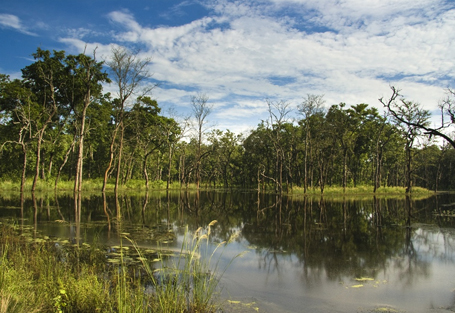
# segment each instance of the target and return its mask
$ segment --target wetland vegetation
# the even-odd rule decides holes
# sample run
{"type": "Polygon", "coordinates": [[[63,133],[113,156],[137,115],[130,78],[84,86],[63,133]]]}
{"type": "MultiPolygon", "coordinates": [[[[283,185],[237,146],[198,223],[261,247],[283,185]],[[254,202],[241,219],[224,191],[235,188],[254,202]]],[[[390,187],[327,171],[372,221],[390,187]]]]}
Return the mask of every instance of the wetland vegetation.
{"type": "MultiPolygon", "coordinates": [[[[248,133],[240,134],[211,127],[210,117],[215,107],[206,94],[196,94],[189,100],[192,116],[179,116],[172,110],[164,111],[150,95],[153,88],[147,68],[150,62],[125,48],[115,47],[107,63],[97,61],[96,54],[67,55],[65,51],[49,51],[38,48],[31,64],[22,69],[22,79],[16,79],[0,74],[0,194],[1,242],[0,311],[73,312],[209,312],[217,310],[218,282],[231,286],[229,294],[241,297],[249,293],[266,303],[266,294],[281,309],[300,312],[301,298],[310,312],[327,312],[334,303],[345,306],[344,313],[356,308],[352,286],[363,296],[362,305],[368,305],[367,301],[387,301],[396,306],[401,303],[385,291],[375,296],[363,291],[368,284],[378,288],[384,284],[396,294],[406,295],[417,280],[434,283],[436,273],[454,263],[453,246],[453,195],[436,191],[454,189],[455,142],[444,131],[453,125],[455,91],[447,90],[447,99],[441,102],[442,126],[430,128],[431,114],[416,103],[403,98],[398,89],[391,87],[391,97],[379,99],[384,115],[372,104],[326,104],[323,96],[307,94],[299,105],[281,101],[264,101],[268,116],[248,133]],[[246,249],[253,251],[234,272],[226,266],[246,249]],[[217,247],[234,236],[235,240],[224,255],[217,247]],[[102,87],[115,82],[115,93],[105,92],[102,87]],[[324,299],[319,298],[317,286],[321,286],[324,299]],[[339,286],[348,287],[348,294],[341,293],[339,286]]],[[[417,308],[412,300],[427,307],[428,301],[451,307],[447,292],[450,281],[443,279],[446,285],[432,288],[440,293],[429,300],[423,293],[414,290],[404,307],[417,308]]],[[[241,310],[259,310],[261,305],[243,298],[228,303],[241,305],[241,310]]]]}
{"type": "Polygon", "coordinates": [[[343,193],[350,187],[371,186],[373,194],[380,188],[405,188],[409,194],[415,186],[435,191],[454,189],[454,141],[444,131],[453,124],[455,92],[448,90],[446,99],[440,104],[443,124],[435,129],[430,127],[431,114],[417,103],[404,99],[396,88],[392,87],[390,99],[381,99],[375,104],[326,104],[322,95],[303,95],[302,103],[294,104],[283,101],[265,101],[266,118],[258,121],[258,126],[247,133],[239,134],[211,127],[210,114],[214,112],[214,105],[207,94],[197,94],[187,100],[192,116],[180,116],[169,108],[161,108],[158,102],[150,97],[154,85],[147,70],[150,60],[142,58],[125,48],[115,47],[106,63],[96,60],[96,51],[90,56],[85,54],[69,55],[62,51],[47,51],[39,48],[32,54],[34,61],[22,69],[22,78],[16,80],[0,73],[0,177],[2,182],[10,182],[12,188],[36,191],[39,185],[57,189],[70,189],[76,192],[95,188],[105,191],[109,189],[184,188],[232,188],[264,190],[279,193],[301,190],[305,193],[323,193],[329,188],[341,188],[343,193]],[[113,93],[104,92],[103,87],[113,82],[113,93]],[[384,115],[376,107],[377,103],[384,108],[384,115]],[[433,140],[442,137],[442,143],[433,140]]]}
{"type": "MultiPolygon", "coordinates": [[[[0,313],[25,312],[187,312],[215,312],[220,304],[217,300],[219,276],[224,270],[218,271],[217,248],[209,255],[201,256],[201,245],[207,245],[210,234],[210,229],[217,221],[213,221],[204,229],[200,228],[191,236],[186,232],[181,249],[145,249],[140,247],[127,237],[128,233],[122,233],[120,245],[108,246],[95,241],[90,244],[86,242],[79,243],[65,239],[43,235],[38,235],[33,227],[6,223],[0,223],[0,313]]],[[[222,249],[226,242],[222,242],[216,247],[222,249]]]]}

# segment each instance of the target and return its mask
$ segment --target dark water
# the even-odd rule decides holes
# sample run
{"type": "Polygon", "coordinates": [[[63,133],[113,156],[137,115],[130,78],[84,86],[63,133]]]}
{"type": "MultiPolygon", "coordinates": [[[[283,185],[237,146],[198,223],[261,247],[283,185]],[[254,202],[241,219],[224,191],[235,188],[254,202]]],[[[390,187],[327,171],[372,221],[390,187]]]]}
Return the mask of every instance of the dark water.
{"type": "Polygon", "coordinates": [[[455,309],[455,203],[455,195],[445,194],[422,200],[406,198],[397,199],[375,198],[371,196],[344,199],[288,197],[241,192],[226,193],[218,192],[203,192],[199,193],[174,192],[132,196],[128,195],[112,196],[92,195],[75,200],[72,195],[27,197],[21,201],[18,195],[0,196],[0,218],[10,220],[24,227],[31,226],[36,235],[54,236],[76,242],[89,242],[94,240],[113,245],[118,243],[122,233],[128,233],[141,247],[156,246],[156,240],[170,249],[179,249],[187,225],[191,233],[201,226],[207,226],[213,219],[219,222],[212,228],[211,239],[214,243],[226,240],[234,234],[238,234],[234,242],[227,246],[221,257],[221,268],[240,252],[248,251],[243,257],[235,259],[222,278],[223,296],[233,301],[227,305],[243,312],[370,312],[375,309],[403,312],[438,312],[455,309]]]}

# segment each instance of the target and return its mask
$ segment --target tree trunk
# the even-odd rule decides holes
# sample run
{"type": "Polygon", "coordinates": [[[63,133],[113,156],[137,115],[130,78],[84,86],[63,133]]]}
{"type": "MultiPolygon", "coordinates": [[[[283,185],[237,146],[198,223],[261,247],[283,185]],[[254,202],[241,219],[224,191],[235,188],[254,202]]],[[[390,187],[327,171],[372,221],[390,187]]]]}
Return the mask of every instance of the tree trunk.
{"type": "Polygon", "coordinates": [[[67,162],[71,152],[74,148],[75,143],[76,139],[76,132],[70,147],[69,148],[65,154],[65,156],[63,162],[60,167],[58,171],[57,176],[55,180],[54,189],[56,189],[62,171],[67,162]]]}
{"type": "Polygon", "coordinates": [[[412,159],[412,154],[411,147],[407,146],[406,149],[407,156],[406,173],[406,193],[408,193],[412,192],[412,175],[411,171],[412,169],[411,165],[412,159]]]}
{"type": "Polygon", "coordinates": [[[347,151],[346,148],[343,152],[343,190],[344,194],[346,192],[347,182],[347,151]]]}
{"type": "Polygon", "coordinates": [[[37,182],[39,175],[40,170],[41,152],[41,146],[42,140],[46,126],[46,125],[39,131],[38,136],[37,148],[36,157],[35,174],[34,178],[31,191],[34,192],[36,188],[37,182]]]}
{"type": "Polygon", "coordinates": [[[21,196],[24,191],[25,184],[26,178],[27,157],[27,155],[26,146],[24,142],[21,142],[22,149],[23,153],[23,165],[21,179],[21,183],[20,190],[21,196]]]}
{"type": "Polygon", "coordinates": [[[120,175],[121,171],[121,167],[123,148],[124,131],[123,122],[123,117],[121,118],[120,127],[120,136],[119,151],[118,158],[117,169],[115,185],[114,191],[116,194],[118,190],[120,175]]]}
{"type": "Polygon", "coordinates": [[[169,144],[169,148],[168,165],[168,172],[167,183],[166,190],[168,190],[170,186],[171,180],[172,161],[172,157],[173,151],[172,146],[173,145],[169,144]]]}
{"type": "Polygon", "coordinates": [[[79,134],[79,140],[78,155],[76,165],[76,171],[74,187],[74,192],[80,192],[82,189],[82,184],[83,162],[83,157],[85,125],[86,114],[87,108],[90,102],[90,92],[89,90],[84,102],[84,107],[82,111],[80,131],[79,134]]]}

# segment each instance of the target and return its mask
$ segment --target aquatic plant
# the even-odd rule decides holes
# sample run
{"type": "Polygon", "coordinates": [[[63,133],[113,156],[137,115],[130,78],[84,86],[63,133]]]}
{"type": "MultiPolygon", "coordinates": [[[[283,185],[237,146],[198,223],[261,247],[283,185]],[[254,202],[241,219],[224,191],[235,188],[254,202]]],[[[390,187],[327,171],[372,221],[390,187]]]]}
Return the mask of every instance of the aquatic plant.
{"type": "MultiPolygon", "coordinates": [[[[235,258],[239,257],[243,254],[239,254],[233,258],[221,269],[219,268],[224,249],[227,244],[235,239],[235,236],[231,236],[230,240],[219,243],[210,253],[210,242],[211,227],[218,221],[214,220],[205,228],[200,227],[191,237],[188,231],[188,227],[186,227],[180,251],[176,257],[172,258],[167,257],[163,252],[158,252],[158,257],[162,266],[154,271],[145,257],[141,259],[144,267],[153,284],[153,289],[155,301],[153,301],[153,312],[215,312],[218,308],[217,295],[220,290],[219,286],[219,282],[222,276],[235,258]]],[[[140,250],[135,246],[140,255],[140,250]]]]}
{"type": "Polygon", "coordinates": [[[0,224],[0,312],[63,312],[67,313],[102,312],[136,313],[149,312],[214,312],[218,305],[217,298],[219,280],[229,264],[219,272],[219,264],[222,253],[216,252],[227,243],[220,243],[211,253],[209,243],[210,229],[217,221],[213,221],[205,228],[200,228],[191,237],[187,228],[180,252],[171,254],[163,249],[148,253],[135,245],[136,249],[130,249],[122,243],[116,253],[110,253],[105,246],[82,244],[73,244],[66,240],[41,236],[26,226],[0,224]],[[132,250],[137,251],[137,256],[133,256],[132,250]]]}

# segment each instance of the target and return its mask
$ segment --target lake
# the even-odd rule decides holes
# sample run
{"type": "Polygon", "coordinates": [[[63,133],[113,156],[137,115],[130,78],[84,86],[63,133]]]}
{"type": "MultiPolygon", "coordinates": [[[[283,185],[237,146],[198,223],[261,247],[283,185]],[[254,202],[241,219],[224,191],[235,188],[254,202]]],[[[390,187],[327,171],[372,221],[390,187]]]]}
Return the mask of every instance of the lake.
{"type": "Polygon", "coordinates": [[[0,218],[17,224],[33,236],[46,236],[64,239],[78,244],[96,241],[109,245],[118,245],[125,233],[142,248],[158,246],[178,252],[186,229],[191,233],[215,220],[219,221],[211,228],[211,250],[218,243],[235,236],[235,240],[225,247],[219,257],[221,270],[230,263],[221,280],[222,294],[228,310],[244,312],[416,312],[441,312],[455,310],[455,194],[442,194],[424,199],[363,196],[330,198],[295,196],[291,197],[235,191],[229,192],[197,192],[174,191],[137,194],[108,195],[92,194],[75,199],[72,194],[46,194],[33,196],[6,195],[0,196],[0,218]],[[241,257],[233,259],[239,253],[244,253],[241,257]]]}

